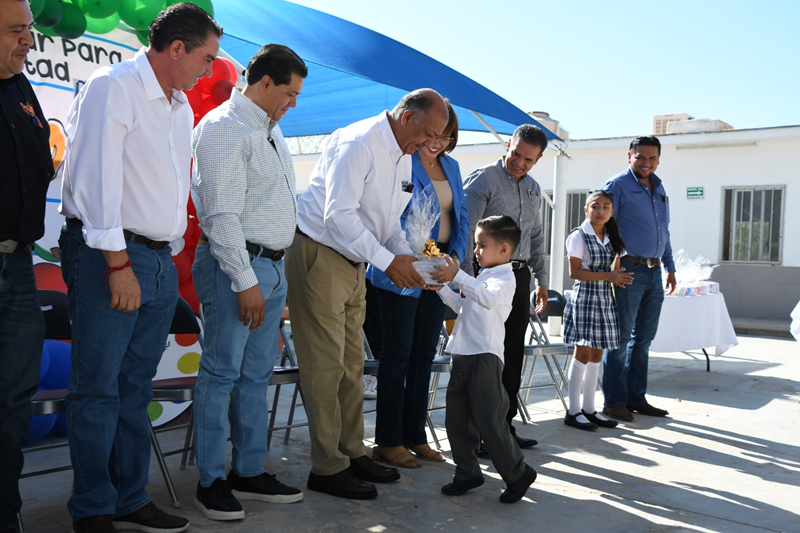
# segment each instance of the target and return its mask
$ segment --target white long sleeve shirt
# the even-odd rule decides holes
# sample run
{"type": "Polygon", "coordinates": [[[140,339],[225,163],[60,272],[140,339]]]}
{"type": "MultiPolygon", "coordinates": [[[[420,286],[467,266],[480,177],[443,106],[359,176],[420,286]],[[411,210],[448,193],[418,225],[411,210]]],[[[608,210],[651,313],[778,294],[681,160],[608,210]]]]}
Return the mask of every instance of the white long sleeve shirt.
{"type": "Polygon", "coordinates": [[[190,185],[192,110],[183,91],[172,90],[171,103],[165,95],[142,48],[132,59],[96,70],[74,99],[68,115],[66,156],[63,175],[61,213],[69,218],[79,218],[83,223],[84,237],[88,247],[116,252],[127,248],[122,228],[157,241],[169,241],[174,255],[183,249],[183,237],[187,224],[187,203],[190,185]]]}
{"type": "Polygon", "coordinates": [[[462,298],[447,286],[437,292],[444,302],[459,315],[446,349],[448,353],[459,355],[474,355],[484,353],[494,353],[504,362],[504,347],[505,329],[504,324],[511,311],[513,298],[516,288],[516,281],[510,262],[490,268],[481,269],[476,279],[462,270],[457,273],[454,282],[467,298],[462,298]]]}
{"type": "Polygon", "coordinates": [[[411,192],[402,191],[411,182],[412,168],[411,157],[404,155],[395,138],[388,120],[387,111],[378,116],[363,120],[336,131],[325,141],[319,161],[312,173],[309,186],[298,201],[298,227],[312,239],[333,249],[352,261],[369,263],[384,271],[398,254],[413,254],[400,223],[400,217],[412,196],[411,192]]]}

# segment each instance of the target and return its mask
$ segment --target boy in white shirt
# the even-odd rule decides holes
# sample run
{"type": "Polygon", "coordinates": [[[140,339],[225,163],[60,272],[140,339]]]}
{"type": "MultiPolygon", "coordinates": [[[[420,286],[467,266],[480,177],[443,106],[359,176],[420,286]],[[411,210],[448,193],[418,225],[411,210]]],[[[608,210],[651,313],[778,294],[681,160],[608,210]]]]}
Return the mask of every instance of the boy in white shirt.
{"type": "Polygon", "coordinates": [[[537,477],[535,470],[525,463],[523,454],[514,440],[505,417],[510,403],[502,383],[504,343],[504,323],[510,313],[516,284],[510,259],[520,241],[521,231],[512,218],[501,215],[484,218],[477,223],[475,234],[475,254],[481,269],[477,278],[473,278],[448,259],[448,266],[439,267],[433,276],[436,281],[445,284],[450,280],[460,287],[463,298],[446,286],[442,286],[438,293],[446,305],[460,314],[446,349],[452,356],[452,368],[446,396],[446,427],[457,471],[452,482],[442,487],[443,495],[458,496],[482,485],[484,480],[477,458],[481,435],[495,467],[508,486],[499,498],[502,503],[513,503],[520,500],[537,477]]]}

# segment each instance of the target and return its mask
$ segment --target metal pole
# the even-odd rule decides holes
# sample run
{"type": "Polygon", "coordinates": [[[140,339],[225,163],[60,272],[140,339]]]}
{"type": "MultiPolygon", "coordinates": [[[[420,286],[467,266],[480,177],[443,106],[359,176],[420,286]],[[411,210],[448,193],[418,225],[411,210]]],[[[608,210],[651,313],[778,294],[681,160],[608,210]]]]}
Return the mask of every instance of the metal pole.
{"type": "Polygon", "coordinates": [[[550,268],[549,272],[550,288],[563,293],[564,283],[563,271],[565,251],[567,204],[566,168],[568,155],[560,148],[555,158],[553,194],[555,206],[553,213],[550,268]]]}

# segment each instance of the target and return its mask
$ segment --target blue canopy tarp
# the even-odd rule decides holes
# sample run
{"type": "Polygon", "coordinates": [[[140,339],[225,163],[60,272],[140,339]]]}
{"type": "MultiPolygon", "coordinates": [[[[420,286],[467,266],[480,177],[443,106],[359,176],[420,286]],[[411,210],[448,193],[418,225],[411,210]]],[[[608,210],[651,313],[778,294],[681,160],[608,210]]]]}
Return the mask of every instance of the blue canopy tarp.
{"type": "MultiPolygon", "coordinates": [[[[246,65],[261,45],[268,43],[283,43],[299,54],[309,66],[309,72],[298,107],[281,119],[281,127],[285,136],[302,136],[328,134],[336,129],[393,107],[404,94],[417,88],[431,87],[450,99],[459,117],[460,130],[487,131],[486,127],[469,110],[476,112],[498,133],[509,135],[522,123],[540,124],[523,111],[488,89],[441,63],[403,44],[371,30],[313,9],[280,0],[215,0],[215,17],[224,30],[221,47],[239,63],[246,65]]],[[[542,127],[550,139],[559,139],[546,128],[542,127]]]]}

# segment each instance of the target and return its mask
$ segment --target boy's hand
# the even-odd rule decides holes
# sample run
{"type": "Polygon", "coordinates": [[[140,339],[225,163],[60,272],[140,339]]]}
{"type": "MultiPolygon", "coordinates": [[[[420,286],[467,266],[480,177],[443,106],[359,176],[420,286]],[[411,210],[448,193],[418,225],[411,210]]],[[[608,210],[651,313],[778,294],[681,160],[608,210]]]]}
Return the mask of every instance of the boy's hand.
{"type": "Polygon", "coordinates": [[[458,271],[460,266],[449,256],[445,254],[445,258],[448,264],[445,266],[436,266],[434,271],[431,276],[439,285],[432,287],[436,290],[440,289],[442,286],[451,284],[458,271]]]}

